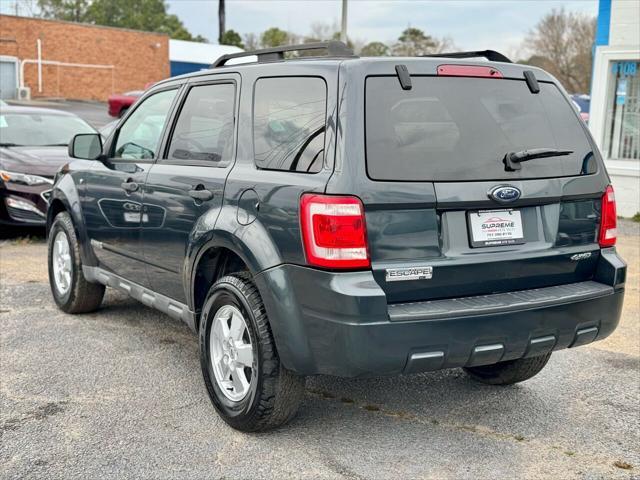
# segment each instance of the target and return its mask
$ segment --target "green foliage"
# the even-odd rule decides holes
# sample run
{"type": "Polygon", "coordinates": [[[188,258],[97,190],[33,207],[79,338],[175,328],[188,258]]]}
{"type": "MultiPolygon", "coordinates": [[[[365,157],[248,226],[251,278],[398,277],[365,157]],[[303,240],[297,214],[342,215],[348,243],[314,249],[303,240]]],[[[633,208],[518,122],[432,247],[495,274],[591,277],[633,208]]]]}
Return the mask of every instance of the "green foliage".
{"type": "Polygon", "coordinates": [[[88,10],[90,4],[89,0],[38,0],[37,4],[42,17],[47,18],[69,21],[81,22],[86,21],[87,10],[88,10]]]}
{"type": "Polygon", "coordinates": [[[229,45],[236,46],[242,49],[246,48],[245,47],[242,41],[241,35],[233,30],[226,30],[221,37],[220,44],[225,45],[229,45]]]}
{"type": "Polygon", "coordinates": [[[288,44],[290,37],[289,33],[276,27],[272,27],[262,33],[261,38],[261,46],[264,48],[274,47],[288,44]]]}
{"type": "Polygon", "coordinates": [[[38,5],[44,17],[49,18],[90,23],[100,25],[124,28],[168,34],[171,38],[184,40],[207,41],[204,37],[199,36],[194,38],[176,15],[169,14],[164,0],[59,0],[38,0],[38,5]]]}
{"type": "Polygon", "coordinates": [[[630,219],[635,222],[639,222],[640,224],[640,212],[638,212],[634,214],[634,216],[630,219]]]}
{"type": "Polygon", "coordinates": [[[385,56],[389,55],[389,47],[381,42],[370,42],[363,47],[360,52],[360,56],[371,57],[385,56]]]}

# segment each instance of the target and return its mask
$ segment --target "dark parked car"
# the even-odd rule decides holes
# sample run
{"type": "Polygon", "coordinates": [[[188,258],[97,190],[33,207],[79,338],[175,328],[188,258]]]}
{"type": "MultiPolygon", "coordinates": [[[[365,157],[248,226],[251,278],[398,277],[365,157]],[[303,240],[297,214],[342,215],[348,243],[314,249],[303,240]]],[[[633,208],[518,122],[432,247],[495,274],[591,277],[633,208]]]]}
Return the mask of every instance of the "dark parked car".
{"type": "Polygon", "coordinates": [[[46,222],[46,212],[54,175],[59,168],[70,160],[67,151],[67,145],[76,133],[95,133],[94,129],[80,118],[72,114],[51,109],[7,106],[0,111],[0,224],[9,224],[21,226],[44,226],[46,222]]]}
{"type": "Polygon", "coordinates": [[[99,135],[77,135],[69,150],[75,158],[56,178],[48,217],[50,282],[54,300],[64,312],[77,313],[98,309],[106,286],[120,289],[140,301],[187,323],[199,336],[201,364],[205,385],[215,408],[227,423],[244,432],[279,426],[293,416],[303,395],[305,375],[327,374],[348,377],[390,375],[459,367],[483,383],[504,385],[526,380],[541,371],[555,350],[583,345],[606,337],[618,326],[627,268],[616,252],[615,197],[600,154],[564,89],[541,69],[511,63],[496,51],[470,52],[420,58],[356,58],[344,44],[333,42],[222,56],[209,70],[160,82],[147,92],[103,144],[99,135]],[[328,56],[284,59],[289,49],[312,53],[323,48],[328,56]],[[250,65],[226,65],[227,61],[254,54],[258,60],[250,65]]]}

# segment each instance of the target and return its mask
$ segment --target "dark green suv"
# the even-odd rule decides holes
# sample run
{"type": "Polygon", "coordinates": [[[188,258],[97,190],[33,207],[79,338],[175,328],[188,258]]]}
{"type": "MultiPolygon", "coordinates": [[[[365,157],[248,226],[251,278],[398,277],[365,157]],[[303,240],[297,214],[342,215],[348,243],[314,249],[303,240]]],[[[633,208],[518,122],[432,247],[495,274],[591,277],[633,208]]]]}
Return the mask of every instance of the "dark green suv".
{"type": "Polygon", "coordinates": [[[305,375],[325,374],[349,377],[401,374],[462,366],[476,380],[492,384],[509,384],[529,379],[543,368],[554,350],[582,345],[609,336],[618,323],[623,299],[626,266],[615,251],[616,223],[614,195],[598,149],[566,93],[554,78],[538,68],[514,64],[495,51],[470,52],[420,58],[359,58],[338,42],[262,50],[222,57],[208,70],[163,81],[150,88],[123,118],[103,146],[100,135],[76,135],[69,148],[73,160],[58,173],[48,213],[50,283],[56,304],[67,313],[97,310],[107,286],[123,290],[141,302],[187,323],[199,335],[202,372],[213,405],[228,424],[243,431],[265,430],[290,420],[303,396],[305,375]]]}

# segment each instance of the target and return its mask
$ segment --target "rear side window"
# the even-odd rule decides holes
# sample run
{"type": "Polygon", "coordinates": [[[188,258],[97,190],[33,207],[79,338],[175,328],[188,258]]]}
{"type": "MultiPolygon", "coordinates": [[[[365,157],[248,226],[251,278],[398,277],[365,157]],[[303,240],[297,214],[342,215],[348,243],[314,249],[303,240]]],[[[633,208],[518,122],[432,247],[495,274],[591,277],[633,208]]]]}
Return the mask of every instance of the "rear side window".
{"type": "Polygon", "coordinates": [[[324,147],[327,91],[324,80],[316,77],[280,77],[259,79],[255,85],[253,120],[255,163],[260,168],[265,169],[313,173],[319,172],[322,168],[324,160],[324,147]]]}
{"type": "Polygon", "coordinates": [[[413,90],[402,90],[395,77],[369,77],[366,81],[366,140],[367,170],[370,177],[377,180],[429,181],[501,180],[569,176],[595,172],[596,166],[591,146],[573,109],[554,84],[540,83],[541,93],[532,95],[524,81],[454,77],[412,77],[413,90]],[[550,148],[573,151],[571,155],[534,159],[523,163],[520,171],[506,172],[502,161],[507,153],[534,148],[550,148]]]}
{"type": "Polygon", "coordinates": [[[168,158],[172,160],[184,161],[209,162],[214,166],[222,167],[228,165],[232,158],[233,148],[235,85],[230,83],[194,86],[189,91],[176,123],[169,149],[168,158]]]}

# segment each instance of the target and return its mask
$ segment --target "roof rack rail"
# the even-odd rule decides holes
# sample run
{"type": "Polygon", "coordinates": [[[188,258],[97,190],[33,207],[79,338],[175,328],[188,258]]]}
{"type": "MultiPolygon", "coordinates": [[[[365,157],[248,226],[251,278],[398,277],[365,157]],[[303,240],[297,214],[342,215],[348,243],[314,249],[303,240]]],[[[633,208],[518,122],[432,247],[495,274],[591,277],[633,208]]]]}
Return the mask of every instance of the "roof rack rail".
{"type": "Polygon", "coordinates": [[[210,67],[213,68],[224,66],[226,62],[232,59],[256,55],[259,63],[263,63],[274,62],[284,60],[284,52],[298,51],[327,50],[327,57],[356,57],[352,49],[342,42],[337,41],[322,42],[281,46],[251,51],[223,55],[216,60],[210,67]]]}
{"type": "Polygon", "coordinates": [[[492,50],[485,50],[483,51],[473,51],[457,52],[445,53],[433,54],[421,55],[424,57],[437,57],[460,58],[472,58],[483,57],[490,61],[493,61],[509,63],[513,63],[509,58],[502,54],[496,51],[492,50]]]}

